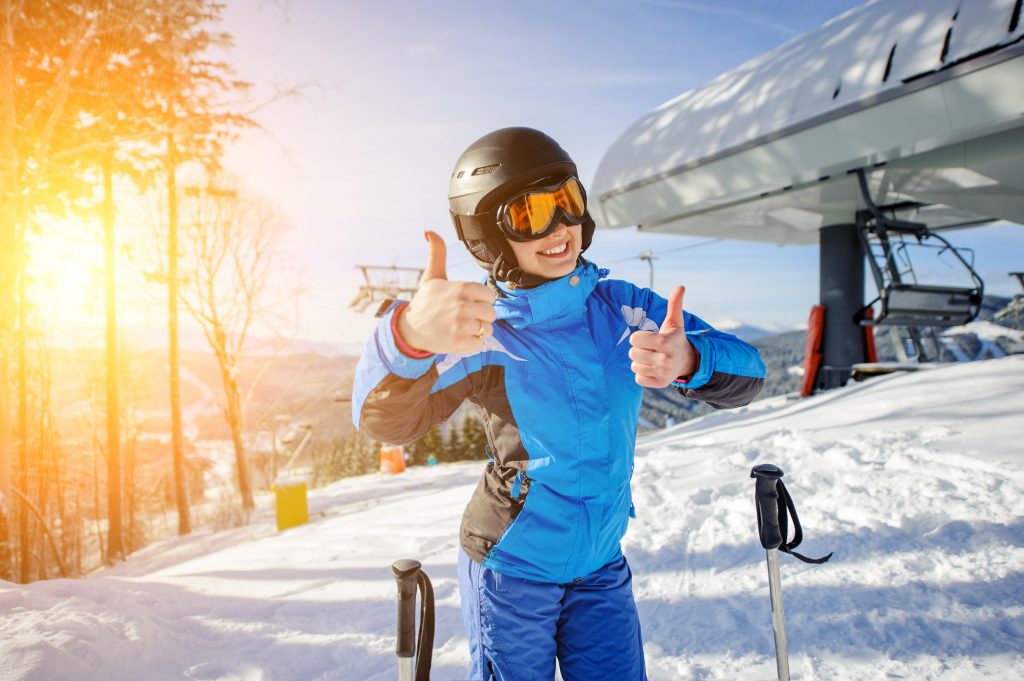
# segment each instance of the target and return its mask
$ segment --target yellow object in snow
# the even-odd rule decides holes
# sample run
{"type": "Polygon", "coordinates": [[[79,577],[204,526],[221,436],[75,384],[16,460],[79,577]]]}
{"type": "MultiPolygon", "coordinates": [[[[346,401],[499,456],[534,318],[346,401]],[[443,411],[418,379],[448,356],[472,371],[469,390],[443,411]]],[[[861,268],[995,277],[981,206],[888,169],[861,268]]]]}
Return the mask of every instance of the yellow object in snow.
{"type": "Polygon", "coordinates": [[[303,524],[308,523],[307,486],[305,480],[280,480],[272,486],[275,496],[275,502],[277,530],[280,531],[303,524]]]}

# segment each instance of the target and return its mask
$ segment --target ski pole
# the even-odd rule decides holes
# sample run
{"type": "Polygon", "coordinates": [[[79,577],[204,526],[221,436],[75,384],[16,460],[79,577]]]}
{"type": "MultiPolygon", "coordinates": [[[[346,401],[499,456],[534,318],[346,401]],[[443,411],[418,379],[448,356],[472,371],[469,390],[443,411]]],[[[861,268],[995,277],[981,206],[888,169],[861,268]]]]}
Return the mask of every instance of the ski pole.
{"type": "Polygon", "coordinates": [[[753,467],[750,476],[756,480],[755,495],[761,544],[766,549],[772,618],[776,651],[777,670],[779,681],[789,681],[790,677],[787,642],[779,566],[779,546],[784,543],[779,518],[779,496],[777,483],[783,475],[783,470],[771,464],[764,464],[753,467]]]}
{"type": "Polygon", "coordinates": [[[392,571],[398,587],[397,634],[396,653],[399,659],[399,681],[429,681],[434,630],[434,603],[432,586],[428,577],[422,570],[420,562],[410,559],[402,559],[392,563],[392,571]],[[421,599],[419,639],[417,646],[416,635],[416,601],[417,587],[420,591],[421,599]]]}
{"type": "Polygon", "coordinates": [[[802,542],[802,530],[795,506],[782,480],[783,470],[771,464],[761,464],[752,469],[750,476],[756,480],[755,496],[759,536],[762,546],[766,549],[773,625],[775,641],[778,677],[780,681],[790,681],[788,651],[779,567],[779,552],[784,552],[808,564],[821,564],[831,559],[832,553],[820,558],[810,558],[794,551],[802,542]],[[793,526],[793,540],[787,541],[790,519],[793,526]]]}

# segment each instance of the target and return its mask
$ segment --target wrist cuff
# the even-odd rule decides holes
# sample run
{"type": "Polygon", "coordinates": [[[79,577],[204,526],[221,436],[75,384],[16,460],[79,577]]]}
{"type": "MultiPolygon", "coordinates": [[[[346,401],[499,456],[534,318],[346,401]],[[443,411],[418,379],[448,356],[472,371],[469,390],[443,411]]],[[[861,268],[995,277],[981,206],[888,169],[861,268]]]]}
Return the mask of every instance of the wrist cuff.
{"type": "Polygon", "coordinates": [[[699,371],[701,359],[701,353],[694,347],[697,357],[697,367],[693,373],[676,377],[671,385],[678,388],[683,387],[688,387],[687,385],[693,378],[695,374],[699,371]]]}
{"type": "Polygon", "coordinates": [[[408,357],[415,359],[423,359],[432,356],[433,353],[417,349],[408,344],[402,337],[399,330],[399,320],[401,315],[407,307],[409,303],[405,303],[395,308],[391,320],[391,328],[393,337],[396,345],[400,352],[408,357]]]}

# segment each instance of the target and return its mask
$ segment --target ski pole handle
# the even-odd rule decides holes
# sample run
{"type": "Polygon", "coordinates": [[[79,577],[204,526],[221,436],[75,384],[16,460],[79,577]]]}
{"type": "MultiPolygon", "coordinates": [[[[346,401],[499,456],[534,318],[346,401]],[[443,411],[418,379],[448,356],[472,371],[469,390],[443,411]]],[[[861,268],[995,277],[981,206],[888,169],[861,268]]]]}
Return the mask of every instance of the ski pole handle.
{"type": "Polygon", "coordinates": [[[413,658],[416,652],[415,633],[415,621],[417,582],[421,564],[417,561],[410,559],[401,559],[393,563],[392,570],[398,587],[397,636],[397,644],[396,653],[399,658],[413,658]]]}
{"type": "Polygon", "coordinates": [[[783,475],[783,470],[772,464],[761,464],[752,469],[750,477],[756,479],[755,498],[757,509],[759,534],[762,545],[766,550],[777,549],[785,541],[780,527],[778,481],[783,475]]]}

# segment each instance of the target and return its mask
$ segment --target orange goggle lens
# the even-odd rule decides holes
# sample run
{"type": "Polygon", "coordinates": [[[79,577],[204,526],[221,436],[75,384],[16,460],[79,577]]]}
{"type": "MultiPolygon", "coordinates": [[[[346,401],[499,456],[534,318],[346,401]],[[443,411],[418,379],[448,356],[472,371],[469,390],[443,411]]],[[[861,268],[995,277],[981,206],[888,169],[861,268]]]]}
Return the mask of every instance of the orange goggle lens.
{"type": "Polygon", "coordinates": [[[523,236],[534,236],[542,234],[549,228],[558,208],[560,208],[572,219],[581,219],[585,213],[586,208],[582,189],[576,177],[570,177],[555,189],[527,192],[512,199],[505,206],[505,221],[514,233],[523,236]]]}

